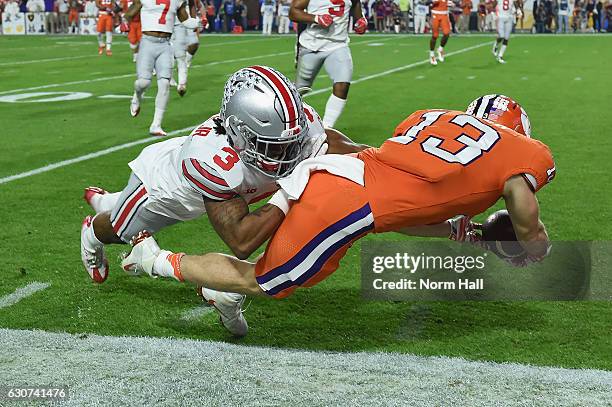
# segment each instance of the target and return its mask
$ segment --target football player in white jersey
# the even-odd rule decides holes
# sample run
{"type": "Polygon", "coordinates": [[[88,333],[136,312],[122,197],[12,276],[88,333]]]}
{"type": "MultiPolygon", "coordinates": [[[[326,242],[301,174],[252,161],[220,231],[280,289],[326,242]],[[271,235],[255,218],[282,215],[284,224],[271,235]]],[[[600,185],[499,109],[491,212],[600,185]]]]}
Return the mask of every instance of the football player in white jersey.
{"type": "Polygon", "coordinates": [[[310,87],[323,64],[333,83],[333,90],[327,102],[323,119],[324,127],[333,127],[340,116],[345,106],[352,77],[353,65],[351,53],[349,47],[348,26],[350,13],[355,18],[354,31],[358,34],[364,34],[368,24],[362,13],[360,0],[293,0],[290,9],[290,20],[309,25],[298,36],[298,60],[296,86],[300,88],[310,87]]]}
{"type": "Polygon", "coordinates": [[[496,8],[497,20],[497,27],[498,35],[496,41],[493,46],[493,53],[498,62],[504,64],[505,62],[503,56],[506,50],[511,32],[513,27],[516,16],[517,8],[516,8],[513,0],[498,0],[496,8]]]}
{"type": "MultiPolygon", "coordinates": [[[[187,83],[188,71],[193,57],[196,53],[199,47],[199,41],[198,30],[187,29],[180,21],[176,20],[171,40],[175,61],[177,66],[178,82],[171,86],[177,86],[177,91],[180,96],[184,96],[187,90],[187,83]]],[[[201,7],[200,0],[194,0],[193,6],[190,6],[188,11],[191,16],[196,16],[201,7]]],[[[201,25],[205,28],[208,23],[205,13],[200,15],[201,25]]]]}
{"type": "Polygon", "coordinates": [[[248,204],[272,195],[278,188],[276,180],[290,173],[303,159],[328,152],[341,154],[360,151],[368,146],[359,145],[333,129],[323,129],[319,116],[310,106],[304,104],[294,85],[276,70],[262,66],[253,66],[237,71],[226,83],[220,113],[205,121],[188,136],[174,138],[146,147],[136,159],[129,163],[132,172],[128,184],[121,192],[109,193],[97,187],[86,188],[84,198],[98,214],[84,218],[81,234],[81,253],[83,263],[91,278],[98,283],[104,282],[108,274],[108,262],[104,252],[104,244],[126,243],[142,230],[152,233],[172,224],[197,218],[207,213],[211,224],[237,257],[245,259],[255,248],[250,246],[254,237],[270,233],[270,229],[254,227],[255,217],[280,205],[273,200],[250,214],[248,204]]]}
{"type": "Polygon", "coordinates": [[[194,30],[200,26],[200,22],[196,19],[189,16],[186,0],[135,0],[125,14],[127,19],[131,19],[135,14],[140,13],[142,29],[142,37],[139,47],[139,51],[137,59],[137,78],[134,84],[135,91],[130,106],[130,113],[134,118],[139,114],[141,101],[145,91],[151,83],[153,68],[156,72],[158,89],[155,101],[155,111],[152,124],[149,129],[150,135],[166,136],[166,132],[162,128],[161,124],[169,97],[169,90],[172,73],[173,52],[170,43],[170,39],[173,29],[176,16],[186,28],[194,30]]]}

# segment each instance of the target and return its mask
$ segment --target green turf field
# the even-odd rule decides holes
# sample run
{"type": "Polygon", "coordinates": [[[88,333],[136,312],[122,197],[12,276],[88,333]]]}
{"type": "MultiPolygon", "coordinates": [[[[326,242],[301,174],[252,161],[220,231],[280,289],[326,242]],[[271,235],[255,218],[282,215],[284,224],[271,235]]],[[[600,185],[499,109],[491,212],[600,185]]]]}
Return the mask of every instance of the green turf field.
{"type": "MultiPolygon", "coordinates": [[[[233,341],[210,312],[197,319],[183,317],[200,303],[192,288],[173,282],[129,277],[120,271],[117,259],[124,247],[109,248],[111,275],[103,285],[93,285],[82,267],[79,252],[79,234],[82,218],[92,212],[81,198],[84,186],[97,185],[112,191],[123,189],[130,172],[126,164],[139,153],[144,144],[8,182],[3,178],[147,137],[154,99],[146,99],[138,119],[129,117],[129,99],[99,98],[105,95],[131,95],[134,69],[127,43],[123,38],[114,47],[114,57],[97,57],[94,37],[0,37],[0,101],[14,94],[42,92],[88,92],[84,99],[41,103],[0,103],[0,179],[1,226],[0,241],[0,297],[35,281],[51,283],[51,287],[0,311],[0,327],[114,335],[167,336],[233,341]]],[[[521,102],[530,115],[534,135],[550,146],[556,159],[557,178],[539,194],[543,219],[553,240],[605,240],[611,236],[609,178],[610,170],[610,104],[612,44],[611,36],[519,36],[512,38],[506,55],[507,65],[498,65],[491,54],[490,37],[476,35],[450,38],[447,63],[432,67],[426,62],[428,38],[411,36],[373,36],[353,37],[354,80],[347,107],[337,126],[357,141],[377,145],[390,136],[395,125],[416,109],[433,108],[464,109],[473,98],[486,93],[505,93],[521,102]]],[[[359,295],[359,244],[347,254],[340,270],[322,284],[282,301],[254,300],[246,313],[252,331],[240,344],[350,351],[394,351],[428,355],[451,355],[475,359],[612,370],[612,304],[598,302],[506,303],[416,303],[364,302],[359,295]]],[[[235,69],[254,63],[270,65],[293,77],[293,37],[204,36],[199,54],[194,59],[187,96],[181,99],[173,90],[164,125],[166,132],[194,126],[218,111],[224,82],[235,69]]],[[[162,247],[194,253],[226,250],[205,218],[163,230],[157,237],[162,247]]],[[[322,115],[328,91],[306,98],[322,115]]],[[[328,77],[321,75],[314,86],[315,91],[330,86],[328,77]]],[[[370,239],[402,239],[393,234],[370,239]]]]}

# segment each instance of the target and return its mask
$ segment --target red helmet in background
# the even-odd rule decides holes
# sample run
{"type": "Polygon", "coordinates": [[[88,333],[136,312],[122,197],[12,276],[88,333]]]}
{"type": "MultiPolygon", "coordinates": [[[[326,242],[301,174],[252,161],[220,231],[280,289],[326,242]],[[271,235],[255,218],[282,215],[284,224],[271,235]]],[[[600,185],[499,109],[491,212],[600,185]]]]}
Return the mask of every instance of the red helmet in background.
{"type": "Polygon", "coordinates": [[[482,96],[471,102],[465,112],[476,117],[486,119],[514,130],[528,137],[531,137],[531,125],[527,114],[523,108],[515,101],[507,96],[496,94],[482,96]]]}

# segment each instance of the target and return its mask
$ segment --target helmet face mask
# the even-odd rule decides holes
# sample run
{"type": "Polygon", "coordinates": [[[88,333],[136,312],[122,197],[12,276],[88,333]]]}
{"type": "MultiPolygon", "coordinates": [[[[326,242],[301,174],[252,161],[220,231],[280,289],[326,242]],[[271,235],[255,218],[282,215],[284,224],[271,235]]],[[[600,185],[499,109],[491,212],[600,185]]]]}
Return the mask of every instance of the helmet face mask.
{"type": "Polygon", "coordinates": [[[253,66],[241,70],[232,75],[226,84],[220,116],[231,139],[233,146],[245,164],[263,174],[273,178],[280,178],[289,174],[306,156],[306,152],[302,147],[308,134],[308,127],[301,99],[294,85],[281,74],[270,67],[253,66]]]}
{"type": "Polygon", "coordinates": [[[466,111],[466,113],[482,119],[486,119],[509,128],[527,137],[531,137],[531,125],[526,111],[515,101],[507,96],[493,94],[480,97],[471,102],[466,111]]]}

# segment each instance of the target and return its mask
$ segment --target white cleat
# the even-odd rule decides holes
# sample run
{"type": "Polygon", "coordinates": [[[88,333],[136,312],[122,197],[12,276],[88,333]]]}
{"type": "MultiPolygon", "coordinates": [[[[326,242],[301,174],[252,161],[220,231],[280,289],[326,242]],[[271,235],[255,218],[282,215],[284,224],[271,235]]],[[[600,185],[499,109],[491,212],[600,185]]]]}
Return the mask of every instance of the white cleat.
{"type": "Polygon", "coordinates": [[[167,136],[167,134],[159,125],[153,126],[155,125],[151,125],[149,131],[150,135],[154,136],[163,137],[167,136]]]}
{"type": "Polygon", "coordinates": [[[90,207],[92,207],[98,214],[98,211],[93,203],[93,198],[102,195],[109,193],[107,191],[101,188],[93,186],[89,187],[85,188],[83,197],[90,207]]]}
{"type": "Polygon", "coordinates": [[[497,62],[501,64],[505,64],[506,62],[502,57],[498,57],[497,60],[497,62]]]}
{"type": "Polygon", "coordinates": [[[134,94],[131,101],[130,109],[130,113],[132,117],[135,117],[139,115],[140,111],[140,104],[141,100],[138,98],[136,94],[134,94]]]}
{"type": "Polygon", "coordinates": [[[214,307],[220,316],[221,324],[231,333],[236,336],[241,337],[245,336],[248,332],[248,325],[246,320],[243,315],[242,306],[246,297],[242,294],[222,292],[202,287],[198,287],[198,293],[206,302],[214,307]]]}
{"type": "Polygon", "coordinates": [[[92,225],[93,217],[88,215],[83,221],[81,235],[81,256],[84,267],[88,272],[91,279],[95,282],[100,284],[104,282],[108,275],[108,261],[105,255],[104,245],[94,249],[86,247],[85,240],[85,234],[92,225]]]}
{"type": "Polygon", "coordinates": [[[445,54],[444,51],[438,51],[437,56],[438,61],[440,62],[444,62],[445,58],[445,54]]]}
{"type": "Polygon", "coordinates": [[[438,64],[437,60],[435,56],[431,56],[430,59],[430,64],[434,66],[436,66],[438,64]]]}
{"type": "Polygon", "coordinates": [[[177,91],[179,95],[179,96],[183,97],[186,94],[187,90],[186,84],[179,84],[177,87],[177,91]]]}
{"type": "Polygon", "coordinates": [[[134,276],[138,276],[145,273],[152,277],[156,277],[153,273],[153,268],[155,260],[160,255],[161,250],[154,238],[153,238],[148,232],[144,231],[133,237],[130,243],[133,246],[131,252],[123,257],[121,265],[123,270],[128,274],[134,276]]]}

